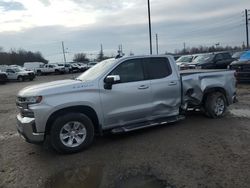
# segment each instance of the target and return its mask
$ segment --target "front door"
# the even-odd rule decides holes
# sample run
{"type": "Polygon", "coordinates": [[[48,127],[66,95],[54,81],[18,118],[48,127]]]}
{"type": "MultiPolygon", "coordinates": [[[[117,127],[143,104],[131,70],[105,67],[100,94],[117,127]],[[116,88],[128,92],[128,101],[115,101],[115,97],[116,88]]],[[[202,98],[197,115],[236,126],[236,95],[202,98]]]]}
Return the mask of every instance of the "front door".
{"type": "Polygon", "coordinates": [[[103,111],[104,119],[104,127],[107,128],[132,124],[149,120],[151,116],[152,107],[151,98],[151,92],[150,81],[145,79],[145,75],[143,66],[142,59],[134,59],[132,60],[127,60],[119,64],[109,75],[119,75],[121,79],[119,83],[113,85],[111,91],[103,88],[104,83],[103,78],[100,82],[100,92],[103,111]]]}

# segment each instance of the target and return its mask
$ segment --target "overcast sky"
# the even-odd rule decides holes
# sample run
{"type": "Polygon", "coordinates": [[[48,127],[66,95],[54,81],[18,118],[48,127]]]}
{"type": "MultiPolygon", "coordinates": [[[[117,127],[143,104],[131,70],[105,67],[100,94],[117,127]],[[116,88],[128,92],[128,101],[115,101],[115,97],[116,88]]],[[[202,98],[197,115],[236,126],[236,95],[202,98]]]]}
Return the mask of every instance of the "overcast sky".
{"type": "MultiPolygon", "coordinates": [[[[61,62],[63,59],[61,45],[63,40],[67,52],[66,57],[68,61],[72,61],[72,56],[76,53],[83,52],[87,53],[91,57],[95,56],[90,54],[97,54],[100,49],[100,44],[103,44],[104,53],[108,55],[115,54],[119,44],[123,44],[123,48],[126,54],[130,54],[131,50],[134,54],[149,54],[149,49],[148,28],[147,5],[147,0],[37,0],[0,0],[0,46],[6,51],[12,48],[17,49],[21,48],[27,50],[42,52],[43,56],[51,62],[61,62]]],[[[155,52],[155,33],[159,34],[159,47],[160,53],[173,52],[177,49],[182,49],[184,41],[187,47],[203,45],[213,45],[218,42],[222,45],[241,45],[245,40],[245,30],[243,9],[250,9],[250,0],[151,0],[151,11],[152,27],[154,54],[155,52]]]]}

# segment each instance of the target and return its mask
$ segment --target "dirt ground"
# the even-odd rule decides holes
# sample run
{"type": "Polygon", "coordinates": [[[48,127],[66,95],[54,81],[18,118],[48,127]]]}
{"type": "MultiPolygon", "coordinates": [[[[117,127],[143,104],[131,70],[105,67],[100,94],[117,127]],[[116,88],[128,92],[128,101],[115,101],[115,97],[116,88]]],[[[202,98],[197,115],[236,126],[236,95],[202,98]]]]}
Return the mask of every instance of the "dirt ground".
{"type": "Polygon", "coordinates": [[[238,103],[231,106],[225,118],[215,120],[206,118],[201,113],[190,113],[186,120],[176,123],[120,135],[109,135],[96,138],[92,146],[88,150],[72,155],[59,155],[50,148],[48,144],[40,146],[28,144],[17,134],[15,117],[17,112],[15,105],[15,98],[18,90],[28,85],[72,77],[72,75],[39,76],[35,81],[20,83],[15,82],[0,86],[0,187],[24,187],[51,187],[55,188],[72,187],[93,188],[97,187],[118,188],[128,187],[147,188],[160,188],[209,187],[242,188],[250,186],[250,85],[238,85],[238,103]]]}

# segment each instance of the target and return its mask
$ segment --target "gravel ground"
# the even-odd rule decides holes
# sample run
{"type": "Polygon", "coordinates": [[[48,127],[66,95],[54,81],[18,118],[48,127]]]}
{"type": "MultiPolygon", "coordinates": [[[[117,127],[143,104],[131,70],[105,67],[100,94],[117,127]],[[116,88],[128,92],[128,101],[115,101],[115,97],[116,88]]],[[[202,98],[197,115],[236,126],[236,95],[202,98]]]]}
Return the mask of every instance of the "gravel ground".
{"type": "Polygon", "coordinates": [[[222,119],[213,120],[205,117],[199,113],[190,113],[186,120],[176,123],[120,135],[109,135],[96,138],[92,146],[88,150],[72,155],[59,155],[50,148],[48,144],[41,146],[29,144],[18,136],[15,126],[15,118],[17,111],[15,107],[15,98],[18,90],[28,85],[72,77],[73,75],[38,76],[35,81],[19,83],[14,82],[4,85],[0,85],[0,187],[54,187],[81,187],[85,188],[106,187],[110,188],[115,187],[119,188],[128,187],[146,188],[175,187],[223,187],[227,188],[244,187],[249,187],[250,181],[250,85],[238,85],[239,102],[231,106],[226,116],[222,119]]]}

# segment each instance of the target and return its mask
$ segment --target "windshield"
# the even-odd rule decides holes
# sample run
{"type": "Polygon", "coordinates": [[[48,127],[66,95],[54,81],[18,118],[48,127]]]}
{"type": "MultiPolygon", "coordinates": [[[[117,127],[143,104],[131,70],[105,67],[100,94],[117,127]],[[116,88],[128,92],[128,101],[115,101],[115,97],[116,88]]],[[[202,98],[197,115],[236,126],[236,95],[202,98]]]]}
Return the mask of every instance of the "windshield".
{"type": "Polygon", "coordinates": [[[89,69],[78,77],[77,80],[86,81],[88,81],[96,79],[98,77],[111,67],[116,61],[115,59],[107,59],[109,60],[105,60],[97,64],[91,68],[89,69]]]}
{"type": "Polygon", "coordinates": [[[25,71],[24,69],[16,68],[11,69],[16,72],[25,71]]]}
{"type": "Polygon", "coordinates": [[[178,61],[176,62],[183,62],[188,63],[192,62],[193,57],[191,56],[182,56],[176,60],[178,61]]]}
{"type": "Polygon", "coordinates": [[[200,55],[195,58],[193,62],[194,63],[202,63],[212,59],[214,56],[213,54],[203,54],[205,55],[200,55]]]}

